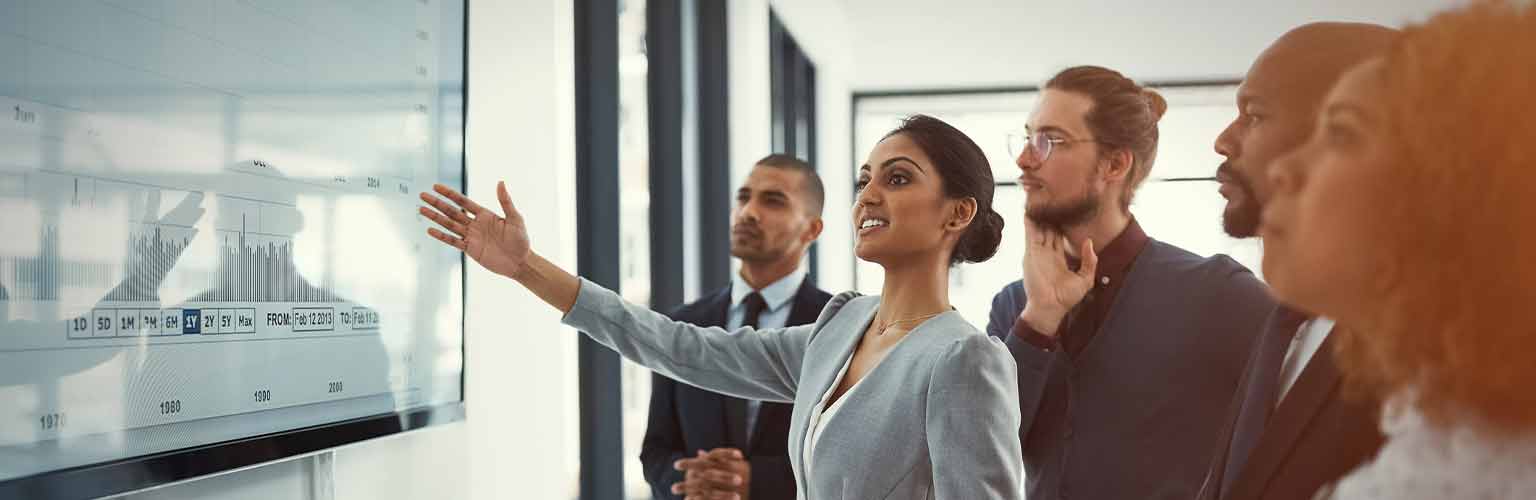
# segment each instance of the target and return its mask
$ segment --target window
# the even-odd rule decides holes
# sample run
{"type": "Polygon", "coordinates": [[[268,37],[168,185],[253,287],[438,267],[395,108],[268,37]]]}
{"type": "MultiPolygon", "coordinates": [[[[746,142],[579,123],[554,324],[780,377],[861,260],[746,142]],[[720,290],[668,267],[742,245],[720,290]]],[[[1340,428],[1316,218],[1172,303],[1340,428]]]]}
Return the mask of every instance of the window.
{"type": "MultiPolygon", "coordinates": [[[[772,147],[774,152],[788,154],[807,162],[820,171],[816,147],[817,128],[816,83],[816,68],[776,13],[770,12],[769,40],[770,46],[770,74],[772,147]]],[[[815,281],[818,275],[818,242],[812,244],[807,256],[809,279],[815,281]]]]}
{"type": "MultiPolygon", "coordinates": [[[[620,247],[618,256],[620,267],[620,295],[636,305],[649,306],[651,301],[650,151],[648,117],[648,60],[646,50],[647,5],[645,0],[625,0],[619,3],[619,159],[620,247]]],[[[649,405],[651,371],[628,360],[622,360],[621,374],[624,495],[632,499],[649,499],[651,494],[638,458],[646,428],[649,405]]]]}

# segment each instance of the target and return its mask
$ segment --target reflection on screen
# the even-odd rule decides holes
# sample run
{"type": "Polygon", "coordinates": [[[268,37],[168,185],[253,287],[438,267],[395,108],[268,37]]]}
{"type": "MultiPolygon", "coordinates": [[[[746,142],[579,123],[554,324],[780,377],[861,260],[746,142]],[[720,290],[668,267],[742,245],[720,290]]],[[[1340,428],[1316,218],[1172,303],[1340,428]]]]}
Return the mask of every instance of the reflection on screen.
{"type": "Polygon", "coordinates": [[[414,195],[437,182],[462,185],[463,4],[430,0],[320,2],[37,0],[0,2],[0,283],[0,481],[61,469],[461,400],[461,274],[459,257],[423,240],[414,195]]]}

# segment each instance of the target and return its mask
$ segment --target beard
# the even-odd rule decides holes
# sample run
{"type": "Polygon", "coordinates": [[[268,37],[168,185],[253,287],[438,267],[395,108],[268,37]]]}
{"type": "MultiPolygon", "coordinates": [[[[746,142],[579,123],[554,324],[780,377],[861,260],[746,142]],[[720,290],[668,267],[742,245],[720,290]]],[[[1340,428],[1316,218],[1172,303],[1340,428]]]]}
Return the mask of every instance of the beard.
{"type": "Polygon", "coordinates": [[[1025,216],[1037,225],[1043,228],[1063,234],[1067,228],[1078,226],[1091,220],[1098,214],[1101,200],[1101,194],[1093,191],[1086,185],[1084,192],[1077,198],[1048,203],[1040,207],[1031,207],[1026,204],[1025,216]]]}
{"type": "Polygon", "coordinates": [[[763,248],[763,240],[761,236],[733,235],[730,242],[730,253],[734,257],[750,261],[763,259],[768,252],[763,248]]]}
{"type": "Polygon", "coordinates": [[[749,262],[774,260],[780,258],[784,253],[784,249],[770,245],[769,238],[759,230],[754,229],[738,233],[733,231],[730,243],[730,252],[733,257],[749,262]]]}
{"type": "Polygon", "coordinates": [[[1223,163],[1218,169],[1218,176],[1225,176],[1229,179],[1228,183],[1239,190],[1241,194],[1236,201],[1228,200],[1222,215],[1223,231],[1233,238],[1248,238],[1258,236],[1258,230],[1261,220],[1262,207],[1256,195],[1251,181],[1243,174],[1228,163],[1223,163]]]}

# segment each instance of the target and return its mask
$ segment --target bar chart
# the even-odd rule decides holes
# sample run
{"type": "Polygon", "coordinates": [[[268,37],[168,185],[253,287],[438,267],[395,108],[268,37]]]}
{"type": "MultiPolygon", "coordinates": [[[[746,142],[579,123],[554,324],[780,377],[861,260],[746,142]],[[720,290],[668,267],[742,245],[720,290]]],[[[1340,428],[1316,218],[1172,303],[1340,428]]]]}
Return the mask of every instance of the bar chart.
{"type": "Polygon", "coordinates": [[[463,155],[463,4],[436,0],[289,2],[218,0],[187,2],[97,0],[20,0],[0,2],[0,475],[0,480],[282,432],[461,399],[462,335],[462,260],[451,252],[419,246],[425,222],[415,215],[414,194],[436,183],[461,186],[463,155]]]}

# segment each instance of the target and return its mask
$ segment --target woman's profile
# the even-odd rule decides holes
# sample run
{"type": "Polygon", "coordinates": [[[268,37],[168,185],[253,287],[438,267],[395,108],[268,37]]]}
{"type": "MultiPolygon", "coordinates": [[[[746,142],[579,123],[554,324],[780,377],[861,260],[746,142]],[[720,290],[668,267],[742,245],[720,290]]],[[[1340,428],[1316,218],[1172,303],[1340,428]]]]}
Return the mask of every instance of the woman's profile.
{"type": "Polygon", "coordinates": [[[566,314],[563,321],[631,360],[680,381],[742,398],[794,403],[788,447],[800,498],[1020,498],[1022,470],[1015,365],[1005,346],[974,328],[949,305],[949,270],[958,263],[984,261],[996,253],[1004,220],[991,208],[994,177],[981,149],[960,131],[933,117],[911,116],[877,144],[857,171],[859,190],[852,210],[857,257],[884,268],[884,289],[879,297],[846,292],[833,298],[813,325],[768,330],[704,328],[674,321],[568,273],[533,252],[520,215],[503,184],[497,185],[502,216],[441,185],[422,196],[421,213],[441,226],[428,230],[431,236],[462,251],[489,270],[511,278],[566,314]]]}
{"type": "Polygon", "coordinates": [[[1265,274],[1283,301],[1338,319],[1341,337],[1336,354],[1348,384],[1385,397],[1381,425],[1387,440],[1375,457],[1319,497],[1340,500],[1476,498],[1536,498],[1536,391],[1536,363],[1532,363],[1536,265],[1528,253],[1536,244],[1536,169],[1536,117],[1529,112],[1536,103],[1536,66],[1512,58],[1509,49],[1536,47],[1536,9],[1507,2],[1478,2],[1406,28],[1385,57],[1350,70],[1330,92],[1310,142],[1278,163],[1271,175],[1274,194],[1262,217],[1265,274]]]}

